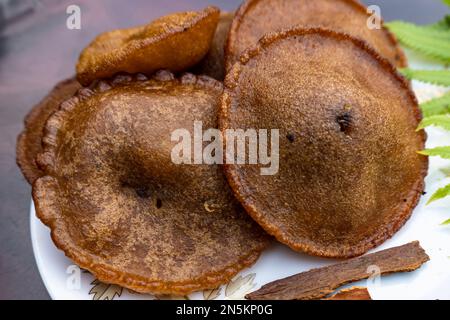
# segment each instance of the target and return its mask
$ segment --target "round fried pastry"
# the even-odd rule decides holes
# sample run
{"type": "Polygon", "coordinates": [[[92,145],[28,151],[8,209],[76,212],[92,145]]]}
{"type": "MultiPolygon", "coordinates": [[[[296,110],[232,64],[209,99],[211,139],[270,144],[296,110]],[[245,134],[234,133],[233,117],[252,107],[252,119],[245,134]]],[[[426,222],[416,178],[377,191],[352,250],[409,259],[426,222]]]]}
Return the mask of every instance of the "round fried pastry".
{"type": "Polygon", "coordinates": [[[91,271],[100,281],[121,285],[136,291],[160,294],[185,294],[198,290],[215,287],[230,280],[238,271],[254,263],[269,240],[267,235],[246,213],[234,197],[219,165],[177,165],[171,161],[172,147],[177,143],[170,141],[173,130],[184,128],[191,131],[195,120],[202,121],[205,127],[217,127],[217,112],[223,85],[208,77],[197,77],[187,73],[179,81],[169,72],[161,72],[149,80],[144,75],[130,76],[119,76],[110,82],[100,81],[94,89],[81,89],[76,96],[61,105],[61,109],[51,116],[47,123],[44,140],[44,151],[37,159],[47,175],[40,178],[33,184],[33,196],[38,217],[50,228],[54,244],[81,267],[91,271]]]}
{"type": "Polygon", "coordinates": [[[380,28],[369,28],[369,24],[373,20],[366,7],[356,0],[246,0],[237,11],[230,30],[226,48],[226,65],[229,69],[239,58],[246,48],[253,47],[264,34],[296,26],[309,27],[322,27],[336,31],[350,34],[367,42],[392,63],[398,67],[405,67],[407,63],[406,58],[395,38],[381,22],[380,28]]]}
{"type": "Polygon", "coordinates": [[[279,129],[279,172],[272,176],[260,176],[260,165],[225,165],[226,176],[235,194],[251,216],[269,233],[293,249],[324,257],[344,258],[360,255],[391,237],[409,218],[423,191],[428,159],[416,152],[424,148],[425,132],[415,132],[421,116],[416,99],[408,83],[387,60],[382,58],[364,42],[348,35],[318,28],[308,29],[293,29],[269,35],[261,39],[257,47],[245,53],[227,74],[219,124],[224,135],[226,129],[279,129]]]}
{"type": "Polygon", "coordinates": [[[125,29],[115,30],[101,34],[81,52],[76,68],[77,72],[77,78],[82,85],[89,85],[93,80],[111,77],[118,72],[136,73],[140,72],[150,74],[161,69],[168,69],[175,72],[184,71],[196,64],[205,56],[210,47],[219,18],[220,12],[218,8],[210,6],[199,12],[186,12],[176,13],[159,18],[146,25],[125,29]]]}

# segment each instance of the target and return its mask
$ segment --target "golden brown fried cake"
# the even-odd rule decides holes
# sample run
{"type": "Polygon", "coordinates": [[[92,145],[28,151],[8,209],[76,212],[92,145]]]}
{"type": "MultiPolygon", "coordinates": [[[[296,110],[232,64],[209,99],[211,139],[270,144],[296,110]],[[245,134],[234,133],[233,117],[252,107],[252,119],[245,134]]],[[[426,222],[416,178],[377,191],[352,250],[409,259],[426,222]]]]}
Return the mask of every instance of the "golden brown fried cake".
{"type": "Polygon", "coordinates": [[[219,81],[223,81],[225,74],[225,64],[224,49],[230,26],[234,16],[234,13],[227,13],[221,13],[220,18],[210,50],[205,57],[195,69],[194,72],[200,74],[204,74],[212,77],[219,81]]]}
{"type": "Polygon", "coordinates": [[[169,69],[173,71],[183,71],[196,64],[205,56],[210,47],[219,18],[220,12],[216,7],[208,7],[200,12],[187,12],[177,13],[162,17],[146,25],[127,29],[115,30],[101,34],[87,47],[82,52],[76,67],[77,73],[77,79],[84,85],[89,85],[93,80],[110,77],[119,72],[135,73],[140,72],[151,74],[158,69],[169,69]]]}
{"type": "Polygon", "coordinates": [[[35,106],[32,109],[27,115],[24,122],[25,128],[18,137],[16,148],[16,157],[17,163],[27,181],[31,184],[39,177],[44,175],[43,171],[39,169],[35,161],[37,155],[42,152],[42,139],[45,123],[50,115],[59,108],[60,103],[73,96],[81,86],[75,78],[72,78],[59,82],[45,98],[35,106]]]}
{"type": "Polygon", "coordinates": [[[317,28],[313,29],[293,29],[264,37],[255,49],[249,50],[227,75],[220,120],[222,130],[230,128],[279,129],[279,172],[272,176],[260,176],[260,165],[226,165],[225,170],[233,191],[252,217],[269,233],[293,249],[320,256],[342,258],[360,255],[391,237],[409,218],[423,191],[428,162],[427,158],[416,153],[423,149],[426,137],[424,133],[415,131],[421,117],[416,99],[406,80],[396,72],[394,67],[363,42],[347,35],[317,28]]]}
{"type": "Polygon", "coordinates": [[[244,50],[255,45],[264,34],[299,25],[305,27],[324,27],[335,31],[347,33],[366,41],[391,62],[398,67],[405,67],[407,63],[406,58],[393,35],[383,26],[379,29],[369,29],[367,25],[368,18],[371,16],[360,2],[355,0],[246,0],[238,9],[231,27],[226,49],[226,64],[229,69],[237,60],[244,50]]]}
{"type": "Polygon", "coordinates": [[[47,175],[34,182],[33,193],[37,215],[51,230],[54,244],[81,267],[90,271],[101,281],[121,285],[136,291],[163,294],[186,294],[196,290],[215,287],[230,280],[238,271],[253,264],[268,242],[268,237],[257,224],[253,222],[234,198],[221,169],[216,165],[176,165],[171,160],[171,151],[176,142],[171,142],[171,132],[184,128],[192,132],[194,120],[203,121],[204,128],[217,127],[217,112],[223,85],[208,77],[196,77],[188,73],[178,80],[169,72],[159,72],[152,80],[142,76],[119,76],[110,82],[100,81],[95,89],[81,89],[76,96],[62,104],[60,110],[50,117],[46,126],[44,153],[37,158],[47,175]]]}

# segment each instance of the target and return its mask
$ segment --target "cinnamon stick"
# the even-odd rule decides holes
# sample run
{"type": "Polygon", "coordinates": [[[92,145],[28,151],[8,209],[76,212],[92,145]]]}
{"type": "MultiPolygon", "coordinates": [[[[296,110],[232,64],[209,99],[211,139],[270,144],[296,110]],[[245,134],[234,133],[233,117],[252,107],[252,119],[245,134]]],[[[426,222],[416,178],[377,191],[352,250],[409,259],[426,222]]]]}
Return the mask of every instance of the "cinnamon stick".
{"type": "Polygon", "coordinates": [[[363,287],[350,287],[352,288],[343,289],[329,297],[323,299],[326,300],[372,300],[367,288],[363,287]]]}
{"type": "Polygon", "coordinates": [[[374,265],[378,267],[381,274],[385,274],[397,272],[412,271],[417,269],[424,263],[429,260],[428,256],[420,245],[418,240],[407,244],[354,258],[325,267],[314,269],[266,284],[256,291],[246,295],[246,299],[257,300],[288,300],[311,299],[320,299],[330,294],[337,288],[344,284],[360,280],[369,278],[370,274],[367,271],[368,267],[374,265]]]}

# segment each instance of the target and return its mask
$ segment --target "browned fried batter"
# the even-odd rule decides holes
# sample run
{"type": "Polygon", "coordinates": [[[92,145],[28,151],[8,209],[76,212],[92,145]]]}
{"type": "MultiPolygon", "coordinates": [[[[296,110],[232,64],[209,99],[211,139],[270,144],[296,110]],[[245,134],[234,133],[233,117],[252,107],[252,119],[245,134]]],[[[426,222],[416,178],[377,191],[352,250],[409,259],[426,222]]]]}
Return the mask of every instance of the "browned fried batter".
{"type": "Polygon", "coordinates": [[[61,105],[61,109],[47,120],[44,151],[37,159],[46,173],[33,184],[33,196],[38,217],[51,228],[53,242],[70,258],[81,267],[91,271],[100,281],[121,285],[136,291],[163,294],[185,294],[198,290],[215,287],[230,280],[238,271],[253,264],[268,242],[268,237],[248,216],[232,195],[222,171],[217,165],[177,165],[171,161],[171,151],[176,142],[170,140],[173,130],[185,128],[192,133],[194,120],[202,121],[205,127],[217,127],[216,117],[222,91],[222,84],[206,76],[197,77],[189,73],[176,80],[170,72],[158,72],[151,80],[142,75],[131,76],[121,75],[110,81],[101,81],[93,88],[80,90],[78,94],[61,105]]]}
{"type": "MultiPolygon", "coordinates": [[[[406,58],[393,35],[382,24],[380,29],[370,29],[367,24],[370,16],[365,6],[358,1],[352,0],[246,0],[237,11],[231,28],[226,50],[226,64],[229,69],[232,65],[247,48],[253,47],[264,34],[296,26],[309,27],[322,27],[340,32],[348,33],[367,42],[392,63],[399,67],[405,67],[407,63],[406,58]]],[[[332,53],[328,59],[333,60],[332,53]]]]}
{"type": "Polygon", "coordinates": [[[160,69],[168,69],[175,72],[183,71],[196,64],[205,56],[210,47],[219,18],[220,12],[216,7],[209,7],[199,12],[191,11],[171,14],[157,19],[146,25],[125,29],[111,31],[101,34],[87,47],[82,52],[76,67],[77,73],[77,79],[84,85],[88,85],[94,80],[110,77],[120,72],[136,73],[140,72],[150,74],[160,69]]]}
{"type": "Polygon", "coordinates": [[[42,139],[45,123],[50,115],[59,108],[60,104],[74,95],[81,86],[75,78],[72,78],[59,82],[45,98],[35,106],[30,111],[25,118],[24,125],[24,129],[18,137],[16,148],[16,161],[27,181],[31,184],[39,177],[44,175],[43,171],[39,169],[35,161],[38,154],[42,152],[42,139]]]}
{"type": "Polygon", "coordinates": [[[210,50],[205,57],[195,69],[194,72],[200,74],[204,74],[212,77],[219,81],[223,81],[225,74],[225,64],[224,49],[230,26],[234,16],[234,13],[221,13],[219,22],[217,26],[216,32],[212,42],[210,50]]]}
{"type": "Polygon", "coordinates": [[[379,56],[363,42],[348,35],[318,28],[310,29],[297,28],[264,37],[255,49],[249,51],[227,74],[222,109],[220,113],[222,129],[279,129],[279,172],[272,176],[260,175],[261,165],[225,165],[225,170],[234,193],[249,213],[266,231],[291,248],[318,256],[343,258],[360,255],[391,237],[409,218],[422,193],[428,164],[427,158],[416,153],[424,148],[425,133],[415,131],[422,117],[416,99],[407,81],[395,71],[393,66],[379,56]]]}
{"type": "Polygon", "coordinates": [[[344,284],[368,278],[370,275],[367,270],[369,266],[375,265],[380,268],[381,274],[387,274],[397,272],[409,272],[418,269],[421,265],[429,260],[428,256],[422,248],[417,240],[410,243],[352,259],[328,266],[315,269],[272,282],[263,286],[258,290],[247,295],[246,298],[256,300],[289,300],[312,299],[320,299],[333,292],[335,289],[344,284]]]}

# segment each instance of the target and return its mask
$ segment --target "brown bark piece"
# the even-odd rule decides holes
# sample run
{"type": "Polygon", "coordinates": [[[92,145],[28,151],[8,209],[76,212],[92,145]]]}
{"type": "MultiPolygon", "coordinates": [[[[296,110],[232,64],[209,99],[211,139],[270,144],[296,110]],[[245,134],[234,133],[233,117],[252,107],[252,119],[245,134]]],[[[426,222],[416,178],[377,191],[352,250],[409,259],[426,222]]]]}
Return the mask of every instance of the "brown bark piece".
{"type": "Polygon", "coordinates": [[[324,300],[372,300],[372,299],[369,292],[368,292],[367,288],[363,287],[353,287],[349,288],[343,289],[327,298],[323,299],[324,300]]]}
{"type": "Polygon", "coordinates": [[[417,240],[407,244],[351,259],[332,265],[321,268],[314,269],[272,282],[263,286],[258,290],[247,295],[246,298],[253,300],[291,300],[320,299],[331,293],[337,288],[344,284],[368,278],[370,275],[367,271],[368,266],[375,265],[379,267],[381,274],[387,274],[397,272],[412,271],[417,269],[424,263],[430,259],[417,240]]]}

